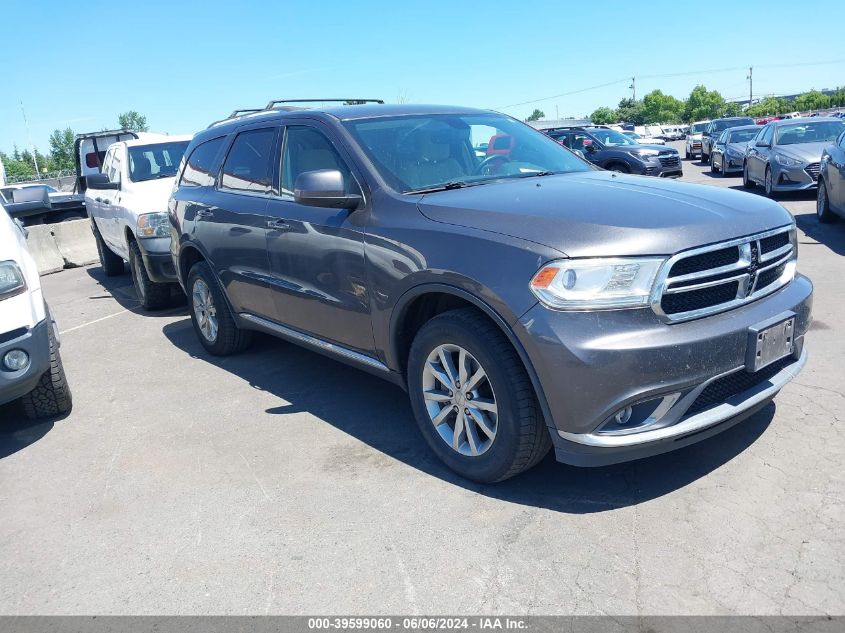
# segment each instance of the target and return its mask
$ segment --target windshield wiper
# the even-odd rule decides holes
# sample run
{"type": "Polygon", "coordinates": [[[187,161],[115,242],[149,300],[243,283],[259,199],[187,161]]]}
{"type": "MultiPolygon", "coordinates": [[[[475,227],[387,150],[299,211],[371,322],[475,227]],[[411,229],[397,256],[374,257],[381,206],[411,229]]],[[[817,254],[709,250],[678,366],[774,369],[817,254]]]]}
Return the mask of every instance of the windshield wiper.
{"type": "Polygon", "coordinates": [[[442,191],[457,189],[484,184],[485,184],[485,181],[470,182],[460,181],[451,181],[444,184],[432,187],[407,191],[406,194],[421,194],[442,191]]]}

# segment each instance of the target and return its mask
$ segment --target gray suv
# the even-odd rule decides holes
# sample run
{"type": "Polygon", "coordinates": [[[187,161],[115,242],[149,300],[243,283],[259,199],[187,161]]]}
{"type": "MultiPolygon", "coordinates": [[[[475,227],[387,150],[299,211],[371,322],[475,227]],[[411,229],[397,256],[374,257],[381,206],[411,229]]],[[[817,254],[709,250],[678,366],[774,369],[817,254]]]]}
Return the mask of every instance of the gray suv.
{"type": "Polygon", "coordinates": [[[500,481],[536,465],[553,445],[558,461],[594,467],[678,449],[718,433],[765,406],[805,363],[804,336],[810,324],[812,283],[796,271],[796,227],[790,214],[771,200],[734,191],[602,171],[523,123],[502,114],[475,109],[367,103],[310,109],[273,101],[262,111],[233,116],[197,134],[188,148],[169,205],[174,265],[189,298],[191,319],[200,342],[210,354],[228,355],[245,349],[254,330],[282,337],[394,382],[407,390],[419,429],[433,451],[453,470],[480,483],[500,481]]]}

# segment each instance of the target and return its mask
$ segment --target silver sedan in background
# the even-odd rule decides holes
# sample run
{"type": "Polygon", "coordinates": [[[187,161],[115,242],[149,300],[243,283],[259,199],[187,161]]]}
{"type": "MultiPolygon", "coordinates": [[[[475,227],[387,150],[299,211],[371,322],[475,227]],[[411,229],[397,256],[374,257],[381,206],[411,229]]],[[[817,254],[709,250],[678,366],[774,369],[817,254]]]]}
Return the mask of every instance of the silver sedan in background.
{"type": "Polygon", "coordinates": [[[710,167],[711,173],[718,173],[724,176],[732,172],[742,172],[748,142],[754,139],[760,131],[760,126],[753,125],[725,129],[721,134],[713,147],[710,158],[710,167]]]}
{"type": "Polygon", "coordinates": [[[750,188],[758,184],[764,186],[767,197],[773,197],[779,192],[811,189],[817,186],[821,158],[824,148],[835,140],[845,128],[845,121],[835,118],[815,117],[773,121],[765,125],[752,141],[748,143],[743,168],[743,186],[750,188]]]}

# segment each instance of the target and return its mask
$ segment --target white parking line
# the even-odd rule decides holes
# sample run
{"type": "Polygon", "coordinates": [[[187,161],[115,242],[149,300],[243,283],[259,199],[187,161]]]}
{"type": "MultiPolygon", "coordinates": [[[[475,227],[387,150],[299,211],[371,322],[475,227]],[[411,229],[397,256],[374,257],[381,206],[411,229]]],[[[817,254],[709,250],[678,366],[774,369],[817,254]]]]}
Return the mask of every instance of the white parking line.
{"type": "Polygon", "coordinates": [[[88,326],[125,313],[130,311],[130,309],[125,309],[123,310],[91,321],[90,321],[59,332],[60,336],[61,335],[83,328],[88,326]]]}

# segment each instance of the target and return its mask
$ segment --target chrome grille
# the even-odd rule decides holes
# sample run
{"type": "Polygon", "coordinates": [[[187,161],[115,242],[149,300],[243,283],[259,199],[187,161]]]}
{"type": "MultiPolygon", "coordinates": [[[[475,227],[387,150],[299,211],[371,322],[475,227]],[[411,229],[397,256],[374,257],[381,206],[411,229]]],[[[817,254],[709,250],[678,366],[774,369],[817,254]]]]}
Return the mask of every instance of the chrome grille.
{"type": "Polygon", "coordinates": [[[652,300],[652,307],[657,314],[671,322],[684,321],[731,309],[769,294],[789,282],[794,274],[794,247],[795,233],[791,226],[680,253],[669,259],[662,269],[652,300]]]}
{"type": "Polygon", "coordinates": [[[807,174],[814,180],[818,180],[820,169],[820,162],[816,162],[808,165],[804,169],[807,174]]]}

